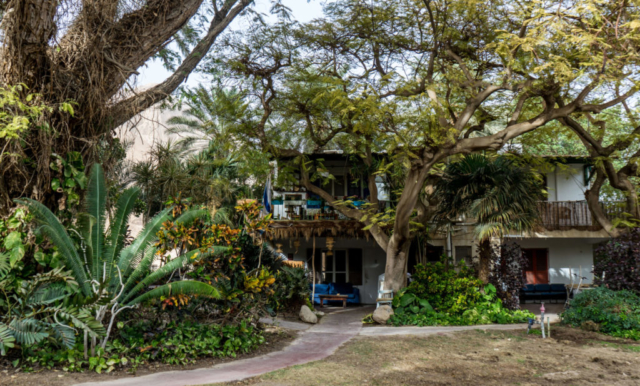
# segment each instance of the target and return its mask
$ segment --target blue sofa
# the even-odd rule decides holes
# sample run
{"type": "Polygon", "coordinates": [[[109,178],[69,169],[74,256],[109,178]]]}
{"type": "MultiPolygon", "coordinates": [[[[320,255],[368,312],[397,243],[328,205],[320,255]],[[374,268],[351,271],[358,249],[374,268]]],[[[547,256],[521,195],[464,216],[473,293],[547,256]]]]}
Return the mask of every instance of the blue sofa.
{"type": "MultiPolygon", "coordinates": [[[[330,283],[328,284],[315,284],[315,296],[313,300],[313,304],[320,304],[320,300],[319,295],[325,295],[329,294],[333,295],[338,294],[344,295],[348,295],[347,302],[349,304],[360,304],[360,296],[359,289],[354,287],[351,283],[342,284],[334,283],[330,283]]],[[[338,303],[342,303],[339,301],[332,301],[326,300],[324,304],[338,303]]],[[[313,291],[313,285],[310,285],[310,291],[313,291]]]]}
{"type": "Polygon", "coordinates": [[[520,299],[523,303],[527,300],[539,301],[546,300],[566,300],[567,296],[566,288],[564,284],[526,284],[524,288],[521,289],[520,295],[520,299]]]}

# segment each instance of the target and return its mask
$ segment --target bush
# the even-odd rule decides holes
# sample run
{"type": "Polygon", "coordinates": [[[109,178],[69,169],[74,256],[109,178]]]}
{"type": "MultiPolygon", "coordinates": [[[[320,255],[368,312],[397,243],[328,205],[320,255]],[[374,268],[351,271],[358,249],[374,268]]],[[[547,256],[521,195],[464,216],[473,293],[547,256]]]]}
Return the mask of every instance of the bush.
{"type": "Polygon", "coordinates": [[[238,354],[248,352],[265,342],[263,335],[246,321],[241,321],[237,325],[201,324],[192,322],[172,323],[161,329],[149,322],[143,322],[121,329],[119,337],[108,343],[105,350],[99,348],[96,356],[83,360],[82,344],[68,350],[58,350],[47,344],[42,344],[25,352],[26,359],[20,364],[24,370],[29,371],[35,367],[48,368],[60,367],[66,371],[78,372],[87,370],[99,372],[109,372],[117,368],[135,370],[140,364],[154,362],[179,365],[195,363],[197,359],[208,357],[234,357],[238,354]]]}
{"type": "Polygon", "coordinates": [[[311,283],[305,269],[301,268],[282,266],[281,270],[277,271],[276,276],[275,289],[274,287],[275,294],[270,300],[269,305],[273,311],[288,310],[296,309],[309,302],[310,294],[309,285],[311,283]]]}
{"type": "Polygon", "coordinates": [[[631,230],[626,234],[618,238],[614,239],[595,249],[594,279],[594,283],[598,285],[603,285],[613,290],[630,290],[640,294],[640,229],[636,228],[631,230]]]}
{"type": "Polygon", "coordinates": [[[584,323],[590,321],[596,323],[599,327],[599,331],[610,335],[635,339],[640,339],[640,296],[628,290],[615,291],[604,287],[598,287],[591,290],[583,291],[572,300],[570,306],[562,315],[563,323],[579,328],[584,323]]]}
{"type": "Polygon", "coordinates": [[[416,272],[413,276],[414,281],[405,289],[398,292],[393,300],[394,313],[389,322],[395,326],[402,325],[430,326],[435,325],[467,325],[497,323],[503,324],[524,322],[535,315],[527,311],[510,311],[503,306],[501,300],[497,298],[496,288],[490,284],[484,286],[480,280],[472,275],[472,270],[463,266],[459,271],[447,270],[443,263],[439,262],[425,266],[421,265],[416,266],[416,272]]]}

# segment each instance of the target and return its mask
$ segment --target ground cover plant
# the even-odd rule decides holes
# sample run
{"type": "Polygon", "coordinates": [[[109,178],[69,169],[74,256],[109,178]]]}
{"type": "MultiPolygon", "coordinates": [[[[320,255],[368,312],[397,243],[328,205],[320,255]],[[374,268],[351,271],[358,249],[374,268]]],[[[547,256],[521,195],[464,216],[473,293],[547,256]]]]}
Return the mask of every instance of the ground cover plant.
{"type": "Polygon", "coordinates": [[[591,290],[584,291],[579,294],[571,301],[570,306],[562,315],[562,322],[570,326],[587,328],[618,337],[630,338],[636,340],[640,340],[640,296],[631,291],[623,290],[616,291],[605,287],[598,287],[591,290]]]}
{"type": "Polygon", "coordinates": [[[21,365],[23,371],[59,368],[67,372],[94,371],[98,373],[125,370],[135,373],[139,366],[146,363],[160,363],[176,365],[194,364],[202,358],[216,358],[235,357],[240,354],[249,352],[266,341],[261,331],[247,321],[241,321],[235,325],[206,324],[193,321],[172,322],[164,326],[157,321],[143,320],[118,329],[117,336],[108,343],[105,348],[100,347],[94,356],[84,359],[82,345],[78,344],[68,349],[60,350],[46,343],[30,347],[24,354],[24,359],[13,363],[21,365]]]}
{"type": "Polygon", "coordinates": [[[534,318],[533,314],[528,311],[516,310],[510,310],[503,306],[502,302],[497,296],[496,288],[491,284],[484,285],[481,280],[474,276],[473,270],[462,265],[458,271],[449,268],[442,262],[416,266],[416,271],[409,286],[397,293],[393,300],[394,315],[389,319],[389,323],[395,326],[406,325],[424,326],[443,325],[468,325],[498,323],[502,324],[526,322],[528,318],[534,318]]]}

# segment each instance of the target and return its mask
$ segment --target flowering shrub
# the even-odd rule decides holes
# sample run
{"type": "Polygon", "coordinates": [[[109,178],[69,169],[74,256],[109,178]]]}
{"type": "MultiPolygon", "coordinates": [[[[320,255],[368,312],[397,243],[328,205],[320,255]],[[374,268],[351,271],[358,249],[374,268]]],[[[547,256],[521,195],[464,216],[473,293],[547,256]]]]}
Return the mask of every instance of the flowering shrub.
{"type": "Polygon", "coordinates": [[[613,290],[630,290],[640,294],[640,229],[636,228],[631,230],[626,234],[618,238],[614,239],[595,249],[594,270],[594,283],[598,285],[603,285],[613,290]]]}

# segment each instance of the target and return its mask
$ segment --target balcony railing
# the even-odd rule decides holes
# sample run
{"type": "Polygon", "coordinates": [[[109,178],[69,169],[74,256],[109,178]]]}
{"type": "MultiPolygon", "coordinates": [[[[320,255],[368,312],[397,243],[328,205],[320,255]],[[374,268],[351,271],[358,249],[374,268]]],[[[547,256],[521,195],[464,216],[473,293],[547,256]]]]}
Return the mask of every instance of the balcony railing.
{"type": "MultiPolygon", "coordinates": [[[[542,226],[547,230],[565,230],[572,229],[597,231],[602,228],[593,217],[586,201],[556,201],[554,202],[539,202],[538,206],[541,218],[542,226]]],[[[605,203],[601,203],[605,212],[610,220],[621,217],[624,210],[624,206],[617,202],[609,202],[605,203]]]]}

